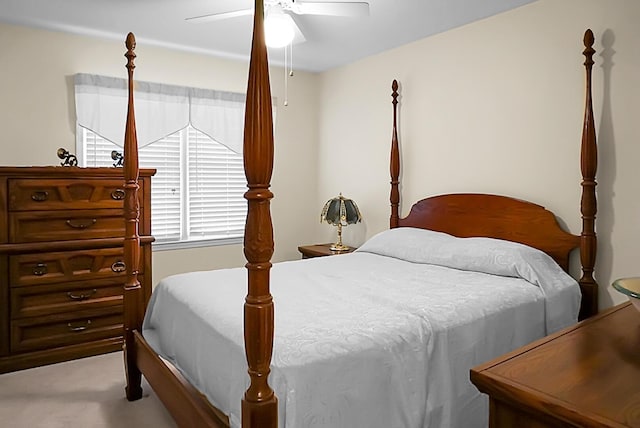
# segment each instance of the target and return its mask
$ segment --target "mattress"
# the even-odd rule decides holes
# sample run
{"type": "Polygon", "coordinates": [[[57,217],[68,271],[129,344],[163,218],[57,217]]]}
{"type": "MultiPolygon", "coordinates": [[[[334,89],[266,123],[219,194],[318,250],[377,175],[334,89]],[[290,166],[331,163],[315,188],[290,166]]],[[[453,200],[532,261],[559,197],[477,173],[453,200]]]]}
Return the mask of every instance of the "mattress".
{"type": "MultiPolygon", "coordinates": [[[[433,232],[402,228],[380,233],[351,254],[278,263],[271,269],[271,289],[275,306],[274,350],[269,381],[279,400],[279,427],[486,427],[488,419],[488,401],[470,382],[468,369],[577,321],[580,297],[579,285],[543,253],[518,244],[482,238],[461,239],[433,232]]],[[[230,417],[231,426],[240,426],[240,403],[249,382],[243,339],[243,306],[247,288],[246,268],[180,274],[163,279],[154,290],[144,321],[143,334],[155,351],[173,363],[198,390],[230,417]]]]}

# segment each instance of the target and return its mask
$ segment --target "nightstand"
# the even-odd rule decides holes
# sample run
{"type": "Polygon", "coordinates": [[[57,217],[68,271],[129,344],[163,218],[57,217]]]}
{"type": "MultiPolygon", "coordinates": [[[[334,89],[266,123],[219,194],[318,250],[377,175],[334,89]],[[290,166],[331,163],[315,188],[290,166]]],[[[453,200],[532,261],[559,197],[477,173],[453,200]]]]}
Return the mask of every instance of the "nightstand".
{"type": "Polygon", "coordinates": [[[481,392],[488,394],[490,399],[490,428],[510,427],[640,427],[640,366],[638,360],[640,353],[640,313],[629,303],[624,303],[556,333],[471,370],[471,380],[481,392]]]}
{"type": "Polygon", "coordinates": [[[329,248],[334,244],[317,244],[315,245],[299,246],[298,249],[302,255],[303,259],[309,258],[329,256],[334,255],[345,254],[353,252],[356,248],[351,247],[347,250],[339,251],[333,251],[329,248]]]}

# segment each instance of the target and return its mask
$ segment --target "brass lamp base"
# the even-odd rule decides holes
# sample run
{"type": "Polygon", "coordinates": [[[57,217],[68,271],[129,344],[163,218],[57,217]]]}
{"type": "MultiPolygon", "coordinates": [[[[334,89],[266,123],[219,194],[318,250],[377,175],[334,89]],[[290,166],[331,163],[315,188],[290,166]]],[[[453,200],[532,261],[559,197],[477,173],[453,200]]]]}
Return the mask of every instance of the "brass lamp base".
{"type": "Polygon", "coordinates": [[[350,250],[350,247],[342,244],[343,243],[335,243],[330,246],[330,250],[333,251],[345,251],[350,250]]]}
{"type": "Polygon", "coordinates": [[[342,224],[338,223],[337,227],[338,229],[338,239],[336,243],[332,245],[331,244],[330,250],[333,251],[345,251],[350,249],[350,247],[343,245],[342,240],[342,224]]]}

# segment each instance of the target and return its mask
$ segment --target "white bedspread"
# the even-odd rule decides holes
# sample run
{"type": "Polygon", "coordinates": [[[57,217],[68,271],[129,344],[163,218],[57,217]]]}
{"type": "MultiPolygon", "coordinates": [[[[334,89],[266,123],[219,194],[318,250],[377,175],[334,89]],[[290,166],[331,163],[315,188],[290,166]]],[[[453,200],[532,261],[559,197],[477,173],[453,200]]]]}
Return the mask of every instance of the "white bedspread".
{"type": "MultiPolygon", "coordinates": [[[[470,368],[576,321],[580,297],[579,286],[555,264],[542,263],[531,266],[488,249],[481,257],[499,259],[506,271],[497,274],[464,270],[470,266],[444,267],[442,252],[435,262],[412,246],[426,247],[422,239],[413,239],[414,231],[400,231],[375,237],[353,254],[280,263],[272,266],[271,289],[275,304],[275,338],[270,383],[279,399],[279,427],[301,427],[429,427],[454,428],[486,427],[489,404],[468,380],[470,368]],[[513,270],[523,270],[525,279],[507,275],[513,270]],[[402,242],[402,247],[395,250],[389,240],[402,242]]],[[[181,274],[164,279],[155,289],[144,322],[143,335],[157,352],[175,364],[196,388],[203,392],[215,406],[229,415],[232,426],[240,426],[240,402],[248,383],[243,340],[243,305],[246,292],[246,272],[245,268],[181,274]]],[[[455,263],[468,263],[457,256],[455,263]]]]}

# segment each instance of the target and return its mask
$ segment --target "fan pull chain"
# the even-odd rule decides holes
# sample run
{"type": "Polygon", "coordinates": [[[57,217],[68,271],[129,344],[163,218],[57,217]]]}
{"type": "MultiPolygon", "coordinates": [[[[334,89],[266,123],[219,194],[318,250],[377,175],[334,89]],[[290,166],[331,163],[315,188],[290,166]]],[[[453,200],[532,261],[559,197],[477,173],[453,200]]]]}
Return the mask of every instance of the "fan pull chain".
{"type": "Polygon", "coordinates": [[[291,77],[294,75],[293,70],[293,42],[291,42],[289,46],[290,50],[290,61],[289,66],[290,64],[289,76],[291,77]]]}
{"type": "Polygon", "coordinates": [[[284,106],[288,106],[288,78],[294,76],[293,67],[293,44],[292,42],[287,46],[285,46],[284,51],[284,69],[285,73],[284,80],[284,91],[285,93],[284,106]],[[289,52],[286,51],[289,50],[289,52]]]}
{"type": "Polygon", "coordinates": [[[288,54],[287,50],[287,46],[285,46],[284,51],[284,69],[285,73],[284,78],[284,95],[285,93],[284,100],[284,106],[288,106],[288,85],[287,60],[288,54]]]}

